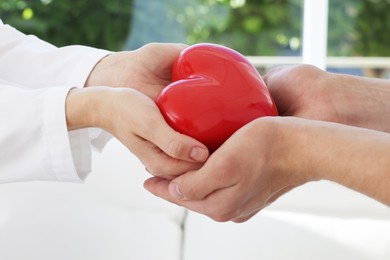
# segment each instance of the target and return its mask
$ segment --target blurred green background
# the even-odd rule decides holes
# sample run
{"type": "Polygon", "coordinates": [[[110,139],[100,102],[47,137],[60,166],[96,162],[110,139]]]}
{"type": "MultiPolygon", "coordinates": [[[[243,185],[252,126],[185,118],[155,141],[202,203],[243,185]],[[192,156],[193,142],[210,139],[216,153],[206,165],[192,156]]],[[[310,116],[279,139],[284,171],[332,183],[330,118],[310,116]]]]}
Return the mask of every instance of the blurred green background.
{"type": "Polygon", "coordinates": [[[3,21],[15,27],[26,34],[33,34],[58,46],[74,44],[80,44],[114,50],[118,50],[123,47],[123,43],[127,36],[131,16],[132,0],[72,0],[68,1],[58,0],[0,0],[0,16],[3,21]]]}
{"type": "MultiPolygon", "coordinates": [[[[212,42],[222,44],[235,49],[246,55],[299,55],[301,50],[302,0],[136,0],[71,0],[67,1],[53,0],[0,0],[0,17],[6,22],[26,33],[33,34],[58,46],[73,44],[82,44],[111,50],[134,49],[150,41],[183,42],[190,44],[201,42],[212,42]]],[[[330,6],[329,13],[328,56],[390,56],[390,14],[390,0],[329,0],[330,6]]]]}

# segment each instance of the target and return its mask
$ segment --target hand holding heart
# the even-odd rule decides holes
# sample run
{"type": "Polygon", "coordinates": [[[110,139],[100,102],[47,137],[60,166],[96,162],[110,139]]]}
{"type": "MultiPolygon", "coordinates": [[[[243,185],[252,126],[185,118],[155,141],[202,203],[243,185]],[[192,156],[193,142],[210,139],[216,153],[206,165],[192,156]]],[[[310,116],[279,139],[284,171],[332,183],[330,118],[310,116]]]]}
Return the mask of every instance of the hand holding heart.
{"type": "Polygon", "coordinates": [[[292,189],[305,183],[320,180],[326,180],[333,181],[374,198],[390,206],[390,192],[388,185],[390,178],[388,171],[390,164],[388,159],[390,155],[390,135],[383,132],[328,122],[310,120],[293,117],[262,117],[249,123],[237,131],[217,150],[211,155],[202,168],[190,171],[176,178],[171,181],[155,177],[148,180],[144,183],[145,188],[157,196],[199,213],[204,214],[217,221],[227,221],[242,222],[248,220],[261,210],[292,189]]]}
{"type": "Polygon", "coordinates": [[[157,196],[192,210],[206,215],[218,221],[228,221],[243,222],[252,217],[259,211],[290,190],[304,183],[317,180],[330,180],[372,197],[390,206],[390,192],[388,185],[390,178],[388,171],[390,167],[390,135],[383,132],[349,126],[344,124],[363,126],[390,132],[389,107],[389,81],[356,77],[345,75],[334,75],[306,65],[276,69],[266,75],[265,79],[282,115],[290,115],[325,120],[342,122],[342,124],[304,119],[293,117],[262,117],[252,121],[237,131],[214,152],[200,169],[187,172],[171,181],[160,178],[151,178],[144,183],[145,188],[157,196]]]}
{"type": "Polygon", "coordinates": [[[268,147],[272,146],[273,138],[264,140],[263,132],[265,136],[275,135],[274,128],[265,121],[257,119],[266,116],[277,116],[276,108],[265,84],[255,68],[240,54],[230,49],[220,46],[208,44],[200,44],[188,48],[182,52],[173,68],[173,83],[163,90],[157,98],[156,102],[166,120],[173,128],[206,144],[210,151],[214,152],[202,168],[196,171],[190,171],[176,178],[171,182],[162,178],[154,177],[145,182],[145,187],[154,194],[170,201],[207,215],[217,220],[222,221],[228,220],[243,221],[249,218],[268,203],[270,203],[286,191],[301,184],[301,180],[293,180],[284,177],[285,182],[279,183],[277,175],[273,175],[273,166],[260,159],[271,155],[268,147]],[[238,191],[244,189],[261,189],[262,187],[267,191],[253,197],[238,191]],[[260,160],[256,168],[251,164],[242,163],[252,158],[256,160],[257,156],[260,160]],[[275,177],[278,188],[273,192],[274,186],[272,182],[275,177]],[[259,171],[265,172],[262,176],[258,175],[259,171]],[[238,206],[243,212],[234,210],[238,206]],[[245,203],[241,205],[236,205],[242,203],[243,196],[245,203]],[[226,203],[221,203],[220,198],[226,203]],[[185,192],[183,197],[181,190],[185,192]]]}
{"type": "Polygon", "coordinates": [[[205,144],[211,152],[215,151],[218,147],[236,131],[250,121],[263,116],[277,116],[277,110],[263,80],[255,68],[240,54],[228,48],[212,44],[198,44],[185,49],[179,56],[173,66],[172,75],[172,83],[164,89],[157,98],[156,102],[168,124],[181,133],[188,135],[205,144]]]}
{"type": "Polygon", "coordinates": [[[201,169],[187,172],[171,181],[155,177],[148,180],[144,183],[145,188],[157,196],[196,212],[204,214],[217,221],[229,221],[242,222],[247,220],[289,190],[308,181],[308,178],[290,173],[296,169],[291,167],[286,172],[284,168],[287,164],[282,155],[288,155],[289,149],[285,149],[293,139],[286,138],[285,133],[289,133],[287,124],[278,117],[263,117],[249,123],[237,131],[217,150],[212,154],[201,169]]]}
{"type": "Polygon", "coordinates": [[[165,86],[171,82],[171,70],[173,62],[185,46],[181,44],[148,44],[137,50],[113,53],[102,59],[94,68],[90,74],[85,88],[71,90],[67,98],[66,112],[68,129],[77,129],[85,127],[99,127],[109,132],[125,145],[145,166],[150,173],[167,178],[171,178],[192,169],[198,168],[208,158],[208,150],[204,145],[195,139],[179,133],[173,129],[166,123],[154,101],[157,95],[165,86]]]}

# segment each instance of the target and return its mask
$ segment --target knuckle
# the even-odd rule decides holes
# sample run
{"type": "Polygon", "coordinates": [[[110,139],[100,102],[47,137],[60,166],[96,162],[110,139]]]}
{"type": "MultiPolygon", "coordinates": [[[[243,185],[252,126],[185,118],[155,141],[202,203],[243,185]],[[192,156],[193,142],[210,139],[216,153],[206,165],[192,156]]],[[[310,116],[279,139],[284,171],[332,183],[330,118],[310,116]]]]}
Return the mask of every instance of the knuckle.
{"type": "Polygon", "coordinates": [[[162,165],[154,165],[150,168],[149,169],[152,175],[160,177],[168,178],[168,176],[172,176],[171,175],[170,171],[164,166],[162,165]]]}
{"type": "Polygon", "coordinates": [[[240,165],[234,162],[238,160],[237,159],[236,156],[227,155],[222,157],[216,158],[213,162],[214,164],[212,165],[213,173],[212,177],[220,184],[235,183],[240,174],[237,174],[237,170],[235,165],[240,165]]]}
{"type": "Polygon", "coordinates": [[[180,167],[178,167],[176,163],[175,163],[167,161],[161,163],[157,162],[153,162],[148,165],[147,168],[149,172],[150,173],[155,176],[162,177],[169,179],[171,179],[181,174],[182,172],[180,167]]]}
{"type": "Polygon", "coordinates": [[[225,172],[229,172],[229,171],[231,168],[231,163],[233,162],[231,156],[222,156],[214,158],[213,164],[213,168],[215,171],[216,172],[224,173],[225,172]]]}
{"type": "Polygon", "coordinates": [[[156,44],[157,43],[147,43],[140,48],[141,50],[146,52],[150,51],[150,50],[155,48],[156,44]]]}
{"type": "Polygon", "coordinates": [[[187,183],[183,182],[180,183],[180,188],[183,195],[187,200],[191,200],[196,201],[203,199],[203,196],[198,192],[194,189],[193,185],[187,185],[187,183]]]}
{"type": "Polygon", "coordinates": [[[145,164],[145,170],[152,175],[155,176],[159,177],[160,175],[158,168],[154,163],[150,164],[145,164]]]}
{"type": "Polygon", "coordinates": [[[148,172],[154,176],[161,177],[165,177],[170,176],[172,172],[170,167],[166,165],[168,164],[166,163],[164,163],[158,160],[153,160],[155,161],[149,161],[148,163],[144,164],[148,172]]]}
{"type": "Polygon", "coordinates": [[[185,152],[185,148],[183,144],[179,141],[174,139],[172,140],[170,140],[168,144],[167,151],[168,155],[173,156],[171,157],[178,158],[183,157],[183,155],[185,152]]]}

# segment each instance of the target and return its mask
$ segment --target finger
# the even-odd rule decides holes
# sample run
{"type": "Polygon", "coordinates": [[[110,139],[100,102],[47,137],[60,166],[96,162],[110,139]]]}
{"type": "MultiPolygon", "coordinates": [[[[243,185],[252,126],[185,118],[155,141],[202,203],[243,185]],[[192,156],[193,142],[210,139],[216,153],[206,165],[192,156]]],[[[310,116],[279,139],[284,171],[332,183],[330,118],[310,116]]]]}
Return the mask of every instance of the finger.
{"type": "Polygon", "coordinates": [[[291,66],[280,66],[271,70],[265,74],[263,78],[274,101],[278,109],[279,115],[287,116],[291,114],[287,113],[291,105],[295,103],[296,97],[289,95],[286,91],[286,86],[290,86],[287,84],[292,84],[288,77],[289,73],[293,67],[291,66]]]}
{"type": "Polygon", "coordinates": [[[180,175],[188,171],[198,169],[203,165],[199,163],[185,161],[174,158],[169,156],[159,148],[155,145],[144,139],[138,137],[133,141],[133,145],[137,147],[133,152],[139,159],[143,165],[144,165],[148,172],[155,176],[159,176],[168,179],[172,179],[176,176],[180,175]]]}
{"type": "Polygon", "coordinates": [[[229,165],[232,163],[228,156],[222,156],[217,150],[199,170],[191,171],[176,178],[170,184],[169,190],[174,197],[184,200],[202,200],[210,194],[218,190],[228,188],[234,186],[237,182],[237,176],[231,170],[229,165]]]}
{"type": "Polygon", "coordinates": [[[144,55],[150,55],[147,57],[153,57],[153,58],[161,56],[165,58],[163,59],[167,64],[171,64],[173,60],[175,60],[181,51],[182,51],[189,46],[188,45],[180,43],[148,43],[141,47],[140,50],[143,54],[144,55]]]}
{"type": "Polygon", "coordinates": [[[206,146],[200,142],[193,138],[185,135],[181,134],[170,127],[165,121],[162,116],[157,120],[159,121],[154,120],[154,131],[150,132],[150,135],[145,138],[155,144],[163,151],[168,155],[174,158],[191,162],[203,162],[209,157],[209,152],[206,146]]]}
{"type": "Polygon", "coordinates": [[[155,177],[153,177],[148,179],[144,182],[144,188],[150,192],[154,195],[170,202],[187,208],[199,212],[199,210],[196,210],[197,206],[193,206],[197,204],[199,205],[201,203],[197,201],[191,202],[193,201],[184,201],[172,196],[171,195],[169,191],[169,185],[171,181],[163,178],[155,177]]]}
{"type": "Polygon", "coordinates": [[[140,51],[143,58],[143,62],[145,67],[149,69],[149,71],[155,75],[159,78],[171,81],[172,69],[172,65],[177,58],[181,51],[188,47],[187,45],[181,44],[154,43],[149,43],[140,48],[140,51]],[[155,62],[149,62],[153,60],[155,62]]]}
{"type": "Polygon", "coordinates": [[[168,188],[170,182],[171,181],[166,179],[157,177],[152,177],[146,180],[145,180],[143,185],[145,189],[152,193],[153,194],[170,202],[175,203],[175,199],[171,197],[169,193],[168,188]]]}
{"type": "Polygon", "coordinates": [[[170,127],[165,120],[157,106],[150,98],[145,96],[138,92],[134,91],[132,93],[132,100],[135,107],[139,106],[143,108],[140,112],[143,116],[139,115],[139,111],[132,111],[136,119],[133,123],[133,130],[136,135],[154,144],[167,154],[173,158],[190,162],[204,162],[208,157],[209,153],[207,147],[202,143],[191,137],[181,134],[170,127]]]}
{"type": "MultiPolygon", "coordinates": [[[[144,182],[144,188],[156,196],[175,204],[186,208],[192,211],[208,216],[217,221],[227,221],[231,219],[231,217],[226,217],[226,214],[222,214],[218,207],[218,203],[222,197],[223,201],[226,197],[222,195],[204,199],[205,200],[192,201],[179,199],[171,195],[169,188],[171,181],[169,180],[157,177],[153,177],[148,179],[144,182]]],[[[216,193],[222,193],[217,191],[216,193]]]]}

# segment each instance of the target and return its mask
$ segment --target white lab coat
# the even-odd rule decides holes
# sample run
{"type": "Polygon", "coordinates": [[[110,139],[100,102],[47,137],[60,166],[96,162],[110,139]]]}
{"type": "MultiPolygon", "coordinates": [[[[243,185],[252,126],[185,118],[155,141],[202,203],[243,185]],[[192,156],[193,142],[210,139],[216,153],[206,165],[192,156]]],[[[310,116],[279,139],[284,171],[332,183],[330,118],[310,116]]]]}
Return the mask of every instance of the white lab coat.
{"type": "MultiPolygon", "coordinates": [[[[5,24],[0,19],[0,182],[8,182],[38,180],[81,182],[85,179],[91,168],[90,131],[87,129],[68,132],[66,127],[65,106],[65,101],[68,91],[74,87],[82,87],[92,69],[100,59],[109,54],[108,51],[82,46],[73,46],[58,48],[33,36],[28,36],[5,24]]],[[[102,136],[99,144],[99,139],[95,140],[98,147],[102,145],[104,141],[102,136]]]]}

